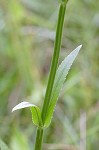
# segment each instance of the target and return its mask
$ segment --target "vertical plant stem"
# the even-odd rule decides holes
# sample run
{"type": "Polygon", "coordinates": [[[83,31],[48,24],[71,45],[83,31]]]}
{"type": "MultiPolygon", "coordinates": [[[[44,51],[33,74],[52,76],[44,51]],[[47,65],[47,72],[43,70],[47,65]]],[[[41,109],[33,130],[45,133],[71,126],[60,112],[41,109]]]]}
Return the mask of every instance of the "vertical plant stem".
{"type": "Polygon", "coordinates": [[[44,124],[46,116],[50,101],[52,89],[53,87],[55,76],[58,64],[59,57],[61,45],[62,34],[63,28],[64,19],[66,7],[67,2],[68,1],[65,0],[61,1],[59,12],[58,19],[58,20],[56,32],[56,35],[54,47],[54,51],[52,60],[51,64],[50,73],[48,81],[47,88],[46,92],[43,106],[42,111],[42,118],[43,124],[44,124]]]}
{"type": "MultiPolygon", "coordinates": [[[[51,94],[54,82],[56,72],[58,64],[59,57],[61,45],[62,34],[63,28],[64,18],[66,9],[66,5],[68,0],[59,0],[61,1],[60,4],[59,12],[58,16],[58,20],[56,32],[55,42],[54,47],[54,51],[53,55],[50,69],[50,73],[47,86],[45,97],[43,106],[42,111],[42,120],[44,126],[44,124],[47,112],[50,102],[51,94]]],[[[35,150],[42,150],[42,143],[43,133],[43,129],[38,128],[37,131],[36,142],[35,146],[35,150]]]]}
{"type": "Polygon", "coordinates": [[[41,150],[42,149],[42,145],[43,133],[43,129],[42,128],[38,128],[37,130],[36,141],[35,146],[35,150],[41,150]]]}

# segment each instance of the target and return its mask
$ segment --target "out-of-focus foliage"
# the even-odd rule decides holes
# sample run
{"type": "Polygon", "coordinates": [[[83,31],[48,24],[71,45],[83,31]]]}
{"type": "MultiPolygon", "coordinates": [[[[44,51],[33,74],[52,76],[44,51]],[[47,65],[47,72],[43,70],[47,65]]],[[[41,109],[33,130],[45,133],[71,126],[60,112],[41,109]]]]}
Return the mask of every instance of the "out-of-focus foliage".
{"type": "MultiPolygon", "coordinates": [[[[11,110],[13,106],[14,106],[24,99],[24,98],[37,105],[42,106],[45,91],[48,77],[50,62],[52,54],[55,34],[56,24],[58,12],[58,0],[8,0],[0,0],[0,136],[8,145],[12,150],[21,149],[25,150],[29,150],[33,149],[34,144],[35,140],[35,128],[32,123],[30,113],[27,109],[17,113],[11,114],[11,110]]],[[[62,46],[60,61],[73,49],[79,44],[83,44],[83,47],[77,60],[73,66],[67,80],[61,93],[60,99],[56,108],[53,121],[51,126],[46,131],[44,139],[44,142],[53,144],[54,143],[63,143],[70,144],[74,145],[74,147],[78,145],[80,140],[79,132],[79,128],[80,112],[86,112],[87,120],[87,150],[98,149],[99,145],[98,138],[99,140],[99,117],[98,113],[99,103],[99,49],[99,4],[97,0],[70,0],[68,4],[64,27],[62,46]]]]}
{"type": "Polygon", "coordinates": [[[0,139],[0,149],[3,150],[9,150],[6,144],[0,139]]]}

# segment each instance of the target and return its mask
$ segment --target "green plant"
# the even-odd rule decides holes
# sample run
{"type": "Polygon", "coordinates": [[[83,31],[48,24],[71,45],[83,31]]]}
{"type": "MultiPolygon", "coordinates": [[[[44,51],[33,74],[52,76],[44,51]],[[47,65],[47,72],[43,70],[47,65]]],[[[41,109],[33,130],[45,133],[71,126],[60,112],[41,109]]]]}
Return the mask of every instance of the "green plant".
{"type": "Polygon", "coordinates": [[[59,68],[58,65],[59,55],[60,53],[61,43],[63,27],[65,13],[66,7],[68,0],[60,0],[60,7],[59,11],[57,27],[56,34],[54,49],[54,51],[51,65],[49,78],[46,91],[43,107],[41,112],[40,110],[37,106],[32,104],[28,102],[23,102],[15,106],[12,111],[14,111],[18,109],[21,109],[26,107],[30,107],[30,108],[32,115],[32,119],[33,123],[37,126],[37,133],[35,146],[35,150],[41,150],[42,148],[42,144],[43,134],[44,128],[46,128],[50,125],[53,114],[58,97],[62,87],[67,75],[70,68],[77,55],[79,51],[82,46],[82,45],[79,46],[66,57],[60,65],[59,68]],[[58,67],[58,70],[57,68],[58,67]]]}

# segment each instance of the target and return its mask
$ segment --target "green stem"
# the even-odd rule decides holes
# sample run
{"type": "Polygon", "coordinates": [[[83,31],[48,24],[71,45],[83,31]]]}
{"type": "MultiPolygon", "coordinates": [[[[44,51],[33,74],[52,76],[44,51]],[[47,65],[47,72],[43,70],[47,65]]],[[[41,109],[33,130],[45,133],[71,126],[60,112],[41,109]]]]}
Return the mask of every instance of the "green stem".
{"type": "MultiPolygon", "coordinates": [[[[58,18],[57,28],[56,31],[56,35],[54,47],[54,51],[52,60],[51,64],[50,73],[47,86],[45,97],[43,106],[42,111],[42,121],[44,125],[46,117],[47,112],[50,102],[51,94],[54,82],[56,72],[58,64],[59,57],[61,46],[62,33],[63,29],[64,18],[65,14],[66,6],[68,0],[61,0],[60,5],[59,13],[58,18]]],[[[35,150],[42,150],[42,143],[43,133],[43,129],[38,128],[37,131],[36,142],[35,146],[35,150]]]]}
{"type": "Polygon", "coordinates": [[[43,129],[42,128],[38,128],[37,130],[36,141],[35,146],[35,150],[41,150],[42,149],[42,145],[43,133],[43,129]]]}
{"type": "Polygon", "coordinates": [[[54,82],[56,72],[58,64],[59,57],[61,45],[62,34],[63,28],[64,19],[66,7],[67,1],[63,2],[65,1],[61,1],[59,12],[58,18],[58,22],[57,26],[56,35],[54,49],[54,51],[51,65],[49,78],[48,81],[47,88],[46,92],[43,106],[42,111],[42,118],[43,124],[44,124],[47,112],[50,102],[51,94],[54,82]]]}

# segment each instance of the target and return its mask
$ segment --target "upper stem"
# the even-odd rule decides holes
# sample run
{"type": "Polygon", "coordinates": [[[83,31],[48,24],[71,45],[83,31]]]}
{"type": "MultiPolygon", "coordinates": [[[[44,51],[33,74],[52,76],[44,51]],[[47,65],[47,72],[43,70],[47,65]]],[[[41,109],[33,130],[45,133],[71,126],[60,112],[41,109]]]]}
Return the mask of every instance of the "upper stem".
{"type": "Polygon", "coordinates": [[[63,27],[65,12],[66,8],[67,0],[61,0],[59,12],[58,19],[57,27],[56,31],[56,35],[54,47],[54,51],[51,64],[50,73],[47,86],[45,97],[42,110],[42,119],[44,125],[45,121],[45,120],[47,112],[50,102],[51,94],[54,82],[56,72],[58,64],[59,56],[61,47],[61,43],[62,35],[63,27]]]}

